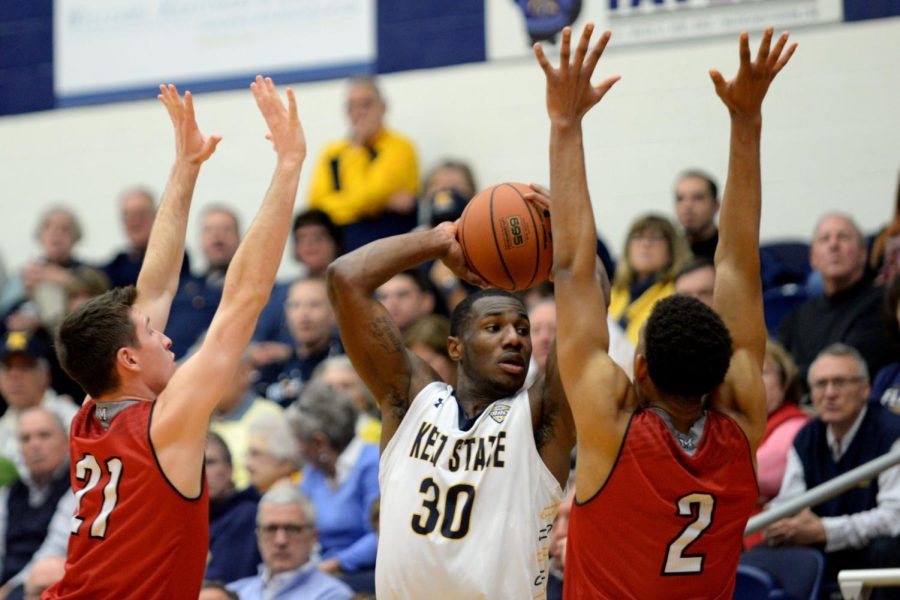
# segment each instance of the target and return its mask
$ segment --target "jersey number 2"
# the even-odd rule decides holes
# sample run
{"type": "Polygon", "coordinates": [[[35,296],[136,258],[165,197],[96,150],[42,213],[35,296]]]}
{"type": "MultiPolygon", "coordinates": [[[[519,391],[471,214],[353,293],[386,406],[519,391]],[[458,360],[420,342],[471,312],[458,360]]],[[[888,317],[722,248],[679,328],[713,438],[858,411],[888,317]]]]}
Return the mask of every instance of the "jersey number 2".
{"type": "MultiPolygon", "coordinates": [[[[94,518],[89,530],[90,537],[102,539],[105,537],[109,517],[118,502],[118,487],[122,472],[122,461],[118,458],[111,458],[105,462],[109,475],[109,481],[103,489],[103,502],[99,514],[94,518]]],[[[75,513],[72,519],[71,534],[78,534],[85,519],[80,516],[82,498],[99,484],[102,474],[102,468],[93,455],[85,454],[83,458],[76,463],[76,478],[80,481],[87,479],[86,485],[75,493],[76,505],[75,513]]]]}
{"type": "MultiPolygon", "coordinates": [[[[464,538],[468,533],[475,494],[475,489],[472,485],[464,484],[459,484],[448,488],[444,501],[441,535],[446,538],[455,540],[464,538]]],[[[441,499],[441,493],[439,485],[430,477],[423,480],[418,491],[426,497],[423,501],[423,508],[427,509],[427,515],[414,514],[411,522],[412,530],[421,535],[428,535],[436,528],[441,512],[438,505],[441,499]]]]}
{"type": "Polygon", "coordinates": [[[705,555],[685,555],[684,553],[700,536],[711,524],[715,505],[715,499],[712,495],[704,493],[691,493],[678,499],[676,515],[683,517],[694,517],[693,521],[686,525],[676,538],[668,544],[663,571],[664,575],[694,574],[702,573],[705,555]]]}

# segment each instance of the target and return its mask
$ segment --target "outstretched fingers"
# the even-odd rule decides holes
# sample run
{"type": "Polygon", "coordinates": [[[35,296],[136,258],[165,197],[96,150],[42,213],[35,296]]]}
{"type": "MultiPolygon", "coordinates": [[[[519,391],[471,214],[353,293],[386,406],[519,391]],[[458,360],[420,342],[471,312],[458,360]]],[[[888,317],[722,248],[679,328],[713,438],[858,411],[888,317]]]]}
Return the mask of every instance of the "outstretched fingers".
{"type": "Polygon", "coordinates": [[[767,27],[764,31],[758,51],[756,63],[759,66],[768,65],[767,61],[770,53],[770,49],[773,32],[773,27],[767,27]]]}
{"type": "Polygon", "coordinates": [[[572,67],[576,73],[580,72],[584,63],[585,57],[588,53],[590,42],[594,27],[592,23],[590,23],[585,26],[576,49],[574,61],[572,67]]]}
{"type": "Polygon", "coordinates": [[[571,37],[571,27],[565,27],[562,33],[562,37],[560,55],[560,62],[559,69],[561,74],[566,73],[569,68],[570,55],[571,37]]]}
{"type": "Polygon", "coordinates": [[[794,53],[798,45],[797,43],[793,43],[788,49],[782,57],[780,57],[772,71],[772,75],[773,77],[778,74],[783,67],[787,64],[794,53]]]}
{"type": "Polygon", "coordinates": [[[741,68],[749,67],[751,62],[751,54],[749,46],[749,36],[747,32],[741,32],[739,40],[739,50],[740,64],[741,68]]]}
{"type": "Polygon", "coordinates": [[[611,38],[611,31],[604,31],[596,43],[591,50],[587,58],[586,68],[589,73],[593,72],[608,43],[611,38]]]}
{"type": "Polygon", "coordinates": [[[540,66],[547,77],[551,75],[553,71],[553,68],[545,54],[541,42],[536,42],[533,47],[535,56],[540,66]]]}

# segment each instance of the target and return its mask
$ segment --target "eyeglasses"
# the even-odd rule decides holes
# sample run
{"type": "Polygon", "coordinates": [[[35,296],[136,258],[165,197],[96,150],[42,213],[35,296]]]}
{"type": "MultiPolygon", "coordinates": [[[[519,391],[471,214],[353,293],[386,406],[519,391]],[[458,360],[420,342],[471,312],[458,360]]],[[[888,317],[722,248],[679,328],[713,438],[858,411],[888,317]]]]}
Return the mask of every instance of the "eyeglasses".
{"type": "Polygon", "coordinates": [[[821,393],[825,391],[830,383],[836,391],[841,391],[847,388],[853,384],[859,383],[865,380],[865,377],[859,376],[848,377],[840,376],[831,378],[821,379],[811,382],[810,386],[812,391],[816,393],[821,393]]]}
{"type": "Polygon", "coordinates": [[[296,538],[298,537],[308,530],[314,529],[314,525],[282,524],[269,524],[256,527],[260,536],[267,539],[274,538],[279,530],[283,530],[288,538],[296,538]]]}

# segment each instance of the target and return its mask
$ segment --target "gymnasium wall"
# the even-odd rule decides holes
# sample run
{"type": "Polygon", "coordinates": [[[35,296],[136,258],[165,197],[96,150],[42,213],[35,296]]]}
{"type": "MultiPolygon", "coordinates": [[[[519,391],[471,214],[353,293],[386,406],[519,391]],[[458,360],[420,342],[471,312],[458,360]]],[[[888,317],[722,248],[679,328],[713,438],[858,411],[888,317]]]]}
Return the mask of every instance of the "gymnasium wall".
{"type": "MultiPolygon", "coordinates": [[[[763,238],[807,237],[817,216],[832,209],[850,211],[868,232],[886,222],[893,211],[900,161],[900,17],[802,28],[792,32],[801,49],[770,91],[764,110],[763,171],[764,195],[763,238]]],[[[731,75],[737,64],[736,38],[730,35],[703,40],[616,47],[615,38],[601,64],[600,73],[620,73],[624,78],[585,122],[589,181],[601,234],[617,254],[627,227],[635,215],[650,210],[671,213],[671,185],[678,170],[700,166],[724,180],[728,139],[728,115],[715,96],[706,73],[711,66],[731,75]]],[[[89,262],[106,260],[124,242],[114,200],[120,189],[140,182],[162,192],[173,155],[171,129],[164,109],[153,99],[0,117],[1,254],[8,268],[17,266],[37,252],[32,233],[38,214],[53,203],[72,205],[84,223],[86,234],[78,253],[89,262]]],[[[388,74],[381,77],[392,126],[415,139],[424,168],[447,155],[473,162],[480,185],[506,180],[547,181],[547,122],[543,106],[543,78],[534,61],[526,55],[489,62],[388,74]]],[[[204,168],[195,195],[197,209],[213,201],[232,203],[248,221],[265,191],[275,160],[263,136],[266,131],[248,90],[199,93],[196,102],[201,129],[225,136],[216,154],[204,168]]],[[[296,84],[310,154],[302,180],[299,206],[303,206],[315,155],[323,143],[346,132],[341,81],[296,84]]],[[[192,223],[189,248],[197,241],[196,223],[192,223]]]]}

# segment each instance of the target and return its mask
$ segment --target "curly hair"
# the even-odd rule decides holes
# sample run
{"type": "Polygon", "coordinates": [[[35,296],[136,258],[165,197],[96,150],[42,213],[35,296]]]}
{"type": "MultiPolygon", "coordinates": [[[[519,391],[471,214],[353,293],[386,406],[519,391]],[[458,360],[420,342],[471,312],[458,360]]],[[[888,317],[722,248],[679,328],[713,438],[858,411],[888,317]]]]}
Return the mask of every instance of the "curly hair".
{"type": "Polygon", "coordinates": [[[732,340],[729,332],[723,321],[713,310],[694,298],[676,295],[658,301],[647,321],[644,334],[645,354],[649,376],[657,388],[664,393],[685,397],[700,397],[712,391],[721,384],[729,367],[732,351],[732,340]]]}

